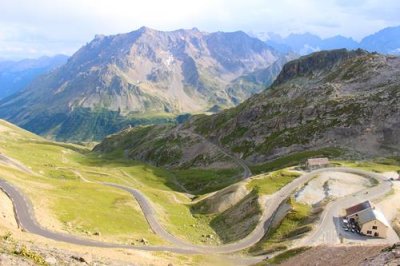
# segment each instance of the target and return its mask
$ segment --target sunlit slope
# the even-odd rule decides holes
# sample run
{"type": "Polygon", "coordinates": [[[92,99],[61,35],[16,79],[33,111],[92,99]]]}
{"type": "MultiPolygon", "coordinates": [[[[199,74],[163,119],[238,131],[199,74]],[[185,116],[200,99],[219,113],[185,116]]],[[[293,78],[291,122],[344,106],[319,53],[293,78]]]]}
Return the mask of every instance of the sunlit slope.
{"type": "Polygon", "coordinates": [[[158,244],[163,242],[149,227],[140,207],[133,197],[126,192],[96,183],[90,183],[86,181],[102,181],[118,183],[138,189],[144,193],[153,204],[161,221],[169,232],[195,242],[199,242],[202,234],[214,234],[205,217],[195,218],[186,204],[190,200],[181,193],[175,191],[178,190],[174,175],[164,170],[131,161],[117,160],[90,155],[85,147],[70,144],[51,142],[17,127],[0,119],[0,153],[5,156],[26,167],[27,172],[5,162],[0,163],[0,177],[9,181],[22,190],[32,201],[38,221],[44,226],[57,231],[65,231],[91,238],[116,241],[126,243],[141,244],[139,240],[145,238],[151,244],[158,244]]]}

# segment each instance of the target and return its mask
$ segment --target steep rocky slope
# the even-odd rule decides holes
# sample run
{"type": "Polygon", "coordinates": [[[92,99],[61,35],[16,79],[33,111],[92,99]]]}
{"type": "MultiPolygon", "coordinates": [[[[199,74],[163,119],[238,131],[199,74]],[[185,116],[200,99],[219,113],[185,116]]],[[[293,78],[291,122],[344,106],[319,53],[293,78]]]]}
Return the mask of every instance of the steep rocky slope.
{"type": "Polygon", "coordinates": [[[392,247],[387,247],[381,250],[380,254],[365,259],[360,265],[365,266],[383,265],[387,266],[394,265],[399,265],[400,261],[400,243],[396,243],[391,246],[392,247]]]}
{"type": "MultiPolygon", "coordinates": [[[[381,266],[387,264],[382,264],[378,263],[374,264],[373,263],[369,264],[368,261],[371,256],[376,256],[382,250],[383,246],[370,246],[372,245],[362,246],[353,245],[351,246],[318,246],[299,253],[299,254],[282,261],[279,265],[287,266],[302,265],[306,266],[319,265],[335,266],[338,265],[358,265],[381,266]]],[[[270,264],[274,265],[273,260],[270,264]]]]}
{"type": "Polygon", "coordinates": [[[264,43],[241,32],[226,33],[222,32],[210,33],[201,32],[197,29],[163,32],[143,27],[130,33],[111,36],[99,36],[76,52],[63,67],[34,81],[26,90],[16,96],[0,102],[0,117],[7,119],[29,130],[39,134],[53,136],[59,139],[99,139],[124,127],[128,124],[140,124],[153,123],[156,116],[162,122],[167,122],[165,116],[170,117],[182,113],[204,112],[214,106],[223,108],[236,105],[255,93],[259,92],[272,82],[278,73],[285,58],[264,43]]]}
{"type": "MultiPolygon", "coordinates": [[[[142,138],[151,139],[157,136],[158,140],[174,147],[179,151],[191,150],[199,158],[209,158],[204,151],[192,149],[193,139],[199,135],[204,136],[202,143],[209,146],[215,143],[243,158],[250,164],[256,164],[299,151],[329,147],[351,150],[366,156],[387,155],[399,154],[400,148],[400,122],[399,118],[400,104],[400,58],[370,53],[360,50],[353,51],[341,50],[319,52],[287,63],[272,86],[267,90],[253,97],[236,107],[211,116],[201,115],[195,116],[178,128],[165,129],[162,133],[148,128],[138,129],[122,136],[117,134],[108,138],[95,148],[95,151],[109,151],[118,148],[132,151],[128,154],[135,159],[147,160],[138,148],[142,138]],[[178,138],[185,132],[187,138],[178,138]],[[134,140],[139,145],[129,145],[134,140]],[[186,133],[193,132],[192,136],[186,133]]],[[[168,165],[180,165],[183,156],[171,157],[164,151],[153,145],[146,145],[146,153],[157,152],[159,158],[169,157],[168,165]]],[[[202,165],[207,165],[208,160],[204,160],[202,165]]]]}
{"type": "Polygon", "coordinates": [[[183,168],[192,167],[199,167],[232,168],[237,167],[234,162],[215,145],[207,141],[199,135],[187,130],[182,130],[181,125],[176,127],[171,125],[156,125],[158,126],[137,127],[129,128],[124,130],[119,133],[108,136],[103,142],[95,147],[94,151],[99,152],[121,154],[140,161],[145,161],[157,166],[167,166],[183,168]]]}

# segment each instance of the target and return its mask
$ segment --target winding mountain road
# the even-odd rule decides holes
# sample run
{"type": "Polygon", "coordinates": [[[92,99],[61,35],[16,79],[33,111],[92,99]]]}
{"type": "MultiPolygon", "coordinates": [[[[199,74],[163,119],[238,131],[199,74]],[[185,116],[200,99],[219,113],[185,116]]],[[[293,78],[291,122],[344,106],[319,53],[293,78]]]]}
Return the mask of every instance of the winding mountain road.
{"type": "Polygon", "coordinates": [[[40,226],[36,220],[33,211],[32,205],[28,199],[15,187],[6,181],[0,178],[0,187],[12,200],[14,207],[16,218],[20,226],[26,231],[54,240],[80,245],[111,248],[124,248],[154,251],[168,251],[178,253],[190,254],[201,253],[230,253],[242,250],[256,244],[265,234],[268,230],[275,213],[281,204],[300,187],[307,183],[319,173],[330,171],[360,174],[366,176],[376,179],[380,182],[378,186],[367,191],[372,191],[368,194],[370,199],[382,195],[374,192],[381,190],[381,185],[386,183],[379,174],[348,168],[326,168],[307,173],[301,176],[274,194],[267,200],[264,212],[257,226],[248,236],[236,242],[219,246],[204,246],[191,244],[172,235],[160,224],[156,216],[150,201],[138,190],[120,185],[111,183],[101,183],[104,185],[110,186],[124,190],[130,193],[138,202],[150,226],[154,232],[175,246],[134,246],[110,243],[84,239],[70,235],[51,231],[40,226]]]}
{"type": "Polygon", "coordinates": [[[229,152],[225,149],[213,142],[209,140],[203,136],[190,130],[186,129],[185,130],[181,130],[181,131],[185,131],[192,135],[194,135],[198,137],[203,140],[203,141],[208,143],[215,147],[222,153],[226,156],[232,159],[237,165],[243,169],[243,179],[246,179],[252,176],[251,170],[250,169],[245,162],[245,161],[239,158],[233,154],[229,152]]]}
{"type": "Polygon", "coordinates": [[[124,248],[154,251],[166,251],[190,254],[194,251],[186,248],[163,246],[134,246],[110,243],[85,239],[66,234],[51,231],[40,226],[37,222],[34,216],[32,205],[28,199],[16,188],[5,180],[0,179],[0,189],[4,191],[9,196],[13,203],[16,219],[20,227],[24,230],[34,234],[39,235],[52,240],[87,246],[111,248],[124,248]]]}

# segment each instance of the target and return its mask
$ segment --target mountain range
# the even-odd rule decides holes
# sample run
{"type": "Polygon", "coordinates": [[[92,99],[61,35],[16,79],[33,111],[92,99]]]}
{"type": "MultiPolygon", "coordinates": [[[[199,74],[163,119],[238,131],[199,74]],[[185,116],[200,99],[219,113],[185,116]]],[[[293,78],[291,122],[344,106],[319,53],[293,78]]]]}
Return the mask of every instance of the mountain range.
{"type": "Polygon", "coordinates": [[[400,95],[400,57],[387,56],[360,50],[349,51],[341,49],[337,50],[318,52],[287,63],[271,87],[263,92],[253,96],[238,106],[213,115],[198,115],[177,126],[142,127],[129,129],[109,137],[96,147],[95,151],[108,153],[122,150],[132,158],[163,166],[174,167],[194,166],[199,167],[220,167],[226,164],[227,157],[221,151],[214,148],[215,144],[245,160],[249,165],[256,165],[295,153],[306,151],[316,151],[320,150],[331,151],[336,155],[350,153],[363,157],[367,156],[395,155],[400,152],[400,120],[398,116],[400,109],[399,99],[400,95]]]}
{"type": "Polygon", "coordinates": [[[278,34],[272,33],[262,33],[252,34],[264,41],[270,46],[275,48],[277,50],[285,53],[290,51],[302,55],[310,54],[310,53],[322,50],[328,50],[344,48],[349,49],[355,49],[360,48],[372,52],[376,52],[384,54],[391,54],[400,55],[400,26],[396,27],[388,27],[365,37],[359,42],[358,42],[351,38],[345,37],[339,35],[324,39],[316,35],[310,33],[298,34],[291,34],[286,37],[283,37],[278,34]]]}
{"type": "Polygon", "coordinates": [[[313,51],[340,48],[354,49],[360,47],[372,52],[377,51],[383,54],[396,54],[399,50],[400,27],[387,28],[365,38],[359,43],[350,38],[339,36],[326,39],[310,34],[292,34],[285,38],[275,34],[265,34],[266,42],[250,36],[240,31],[227,33],[223,32],[206,33],[195,29],[165,32],[143,27],[130,33],[107,36],[99,35],[69,58],[67,62],[65,57],[50,59],[43,58],[34,63],[28,60],[15,65],[8,63],[0,63],[3,78],[7,84],[0,88],[6,99],[0,100],[0,117],[8,120],[36,133],[59,140],[71,140],[82,141],[99,140],[124,128],[131,126],[182,122],[189,114],[214,113],[224,109],[236,106],[253,95],[261,92],[271,85],[285,63],[298,57],[298,54],[307,54],[313,51]],[[39,73],[46,73],[36,78],[39,73]]]}
{"type": "Polygon", "coordinates": [[[283,65],[290,57],[276,51],[265,43],[242,32],[226,33],[222,32],[206,33],[196,29],[165,32],[144,27],[129,33],[110,36],[98,36],[78,51],[60,68],[35,80],[21,93],[0,102],[0,117],[7,119],[33,132],[63,140],[68,139],[88,140],[101,138],[126,126],[149,123],[167,122],[175,116],[182,113],[194,113],[217,110],[234,106],[256,93],[260,92],[271,84],[283,65]]]}
{"type": "Polygon", "coordinates": [[[4,98],[18,92],[23,89],[31,82],[36,78],[41,75],[49,72],[62,65],[66,63],[68,56],[62,55],[59,55],[51,57],[46,57],[46,56],[36,59],[27,59],[19,61],[14,61],[0,60],[0,99],[4,98]]]}

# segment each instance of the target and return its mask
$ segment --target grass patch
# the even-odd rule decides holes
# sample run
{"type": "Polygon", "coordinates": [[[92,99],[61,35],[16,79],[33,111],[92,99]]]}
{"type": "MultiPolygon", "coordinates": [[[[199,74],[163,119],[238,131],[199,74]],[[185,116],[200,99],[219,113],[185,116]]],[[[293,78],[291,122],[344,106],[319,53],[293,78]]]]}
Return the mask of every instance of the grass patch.
{"type": "Polygon", "coordinates": [[[57,198],[55,201],[54,212],[59,214],[59,218],[63,223],[83,232],[88,231],[95,232],[93,231],[105,232],[108,234],[133,234],[139,231],[144,232],[147,236],[152,234],[146,222],[141,215],[139,207],[136,202],[132,201],[132,196],[125,192],[120,190],[106,187],[102,185],[94,184],[72,184],[70,183],[59,187],[57,198]]]}
{"type": "Polygon", "coordinates": [[[78,178],[74,173],[68,170],[60,169],[52,169],[47,171],[47,176],[51,178],[58,179],[77,180],[78,178]]]}
{"type": "Polygon", "coordinates": [[[377,172],[377,173],[390,172],[394,171],[395,172],[400,172],[400,162],[392,158],[379,158],[372,161],[335,161],[336,164],[347,167],[358,168],[368,171],[377,172]]]}
{"type": "Polygon", "coordinates": [[[300,176],[300,174],[292,172],[285,170],[280,170],[261,177],[253,178],[247,185],[248,190],[256,190],[259,194],[266,195],[272,194],[279,190],[283,187],[291,182],[296,178],[300,176]]]}
{"type": "Polygon", "coordinates": [[[309,217],[311,213],[311,206],[297,202],[291,198],[289,201],[292,209],[279,226],[273,231],[270,239],[273,241],[280,241],[285,240],[288,236],[292,235],[295,230],[297,231],[300,227],[307,223],[309,217]]]}
{"type": "Polygon", "coordinates": [[[28,249],[27,249],[25,245],[22,246],[22,247],[18,249],[16,248],[13,253],[14,254],[28,259],[32,261],[37,265],[48,265],[43,256],[38,253],[35,252],[28,249]]]}
{"type": "Polygon", "coordinates": [[[1,236],[1,240],[2,239],[6,241],[11,240],[12,239],[12,235],[11,232],[6,232],[5,234],[1,236]]]}
{"type": "Polygon", "coordinates": [[[241,173],[239,169],[187,169],[183,170],[173,170],[172,172],[175,176],[177,181],[188,190],[191,194],[199,195],[219,190],[232,184],[240,180],[241,178],[241,173]]]}
{"type": "Polygon", "coordinates": [[[289,199],[288,202],[292,208],[286,216],[277,227],[272,229],[264,236],[262,240],[248,250],[251,254],[263,254],[272,247],[286,245],[289,238],[297,237],[302,234],[311,230],[310,223],[315,220],[316,216],[312,211],[312,207],[308,205],[297,202],[293,199],[289,199]]]}
{"type": "Polygon", "coordinates": [[[250,193],[239,202],[230,208],[226,210],[222,213],[218,215],[211,221],[211,225],[214,229],[220,238],[222,242],[227,243],[239,240],[243,238],[253,231],[257,224],[262,213],[261,207],[258,201],[258,197],[257,192],[253,191],[250,193]]]}
{"type": "Polygon", "coordinates": [[[268,263],[264,265],[272,264],[274,265],[276,264],[280,264],[285,261],[306,251],[310,249],[310,247],[301,247],[299,248],[291,249],[284,252],[266,261],[268,263]]]}
{"type": "Polygon", "coordinates": [[[272,245],[271,245],[262,252],[265,254],[269,254],[285,250],[288,248],[286,245],[280,244],[274,244],[272,245]]]}

